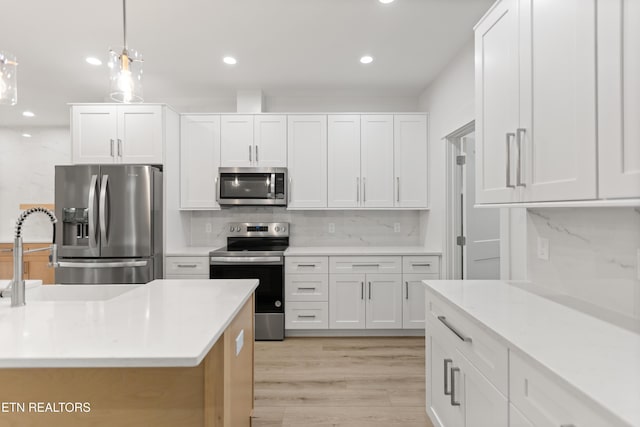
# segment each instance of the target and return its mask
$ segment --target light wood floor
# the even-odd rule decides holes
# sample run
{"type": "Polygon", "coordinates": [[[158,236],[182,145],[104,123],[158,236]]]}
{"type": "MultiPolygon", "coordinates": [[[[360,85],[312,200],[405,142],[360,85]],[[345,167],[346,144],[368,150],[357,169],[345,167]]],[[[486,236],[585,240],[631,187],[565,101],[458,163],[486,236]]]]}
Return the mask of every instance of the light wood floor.
{"type": "Polygon", "coordinates": [[[425,413],[425,355],[424,338],[410,337],[392,338],[288,338],[283,342],[255,342],[255,407],[252,427],[298,426],[329,427],[432,427],[425,413]]]}

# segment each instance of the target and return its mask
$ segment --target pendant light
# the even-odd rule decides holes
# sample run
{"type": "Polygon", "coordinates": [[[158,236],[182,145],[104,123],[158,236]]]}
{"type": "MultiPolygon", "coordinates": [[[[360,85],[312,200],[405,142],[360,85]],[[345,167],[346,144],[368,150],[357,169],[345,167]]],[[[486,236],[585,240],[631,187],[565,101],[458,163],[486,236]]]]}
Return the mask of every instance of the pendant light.
{"type": "Polygon", "coordinates": [[[123,23],[124,45],[120,54],[112,49],[109,53],[110,83],[110,96],[112,100],[125,103],[139,103],[143,102],[142,81],[143,74],[142,67],[143,59],[140,53],[128,47],[127,43],[126,10],[126,0],[123,0],[123,23]]]}
{"type": "Polygon", "coordinates": [[[17,104],[17,66],[18,64],[15,56],[7,52],[0,51],[0,105],[8,105],[12,106],[17,104]]]}

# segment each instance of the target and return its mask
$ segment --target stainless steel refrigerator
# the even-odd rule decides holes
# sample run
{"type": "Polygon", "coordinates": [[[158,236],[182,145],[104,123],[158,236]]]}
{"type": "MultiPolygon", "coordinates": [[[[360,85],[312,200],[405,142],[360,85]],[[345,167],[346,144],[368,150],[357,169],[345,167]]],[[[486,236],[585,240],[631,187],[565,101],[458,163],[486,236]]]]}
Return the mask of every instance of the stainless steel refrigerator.
{"type": "Polygon", "coordinates": [[[94,284],[121,284],[146,283],[162,276],[162,171],[157,167],[145,165],[76,165],[72,166],[55,166],[55,208],[58,221],[56,225],[56,240],[60,265],[55,272],[56,283],[67,284],[89,283],[94,284]]]}

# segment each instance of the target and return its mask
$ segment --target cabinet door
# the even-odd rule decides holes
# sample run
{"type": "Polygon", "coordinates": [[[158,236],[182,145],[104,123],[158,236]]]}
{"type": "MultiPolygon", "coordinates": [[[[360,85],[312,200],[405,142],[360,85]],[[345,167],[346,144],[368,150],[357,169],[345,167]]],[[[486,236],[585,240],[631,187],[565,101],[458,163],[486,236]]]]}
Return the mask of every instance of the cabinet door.
{"type": "Polygon", "coordinates": [[[118,137],[117,132],[117,115],[115,106],[74,106],[71,108],[72,120],[72,163],[77,164],[106,163],[114,163],[116,160],[116,146],[118,137]]]}
{"type": "Polygon", "coordinates": [[[288,157],[289,191],[288,208],[318,208],[327,207],[327,117],[323,115],[293,115],[288,117],[288,157]]]}
{"type": "Polygon", "coordinates": [[[516,136],[517,144],[522,151],[520,173],[524,181],[524,201],[582,200],[596,198],[596,0],[574,0],[542,1],[520,0],[520,89],[520,129],[516,136]]]}
{"type": "Polygon", "coordinates": [[[519,89],[518,0],[503,0],[490,12],[475,30],[476,145],[476,203],[508,203],[517,201],[517,193],[515,189],[515,134],[519,121],[519,89]]]}
{"type": "Polygon", "coordinates": [[[450,397],[451,391],[451,386],[450,369],[452,368],[453,360],[452,355],[454,352],[453,346],[447,341],[442,339],[437,335],[429,333],[426,340],[426,379],[427,383],[426,390],[426,400],[427,412],[431,420],[435,427],[460,427],[464,426],[464,414],[461,406],[452,406],[450,397]]]}
{"type": "Polygon", "coordinates": [[[254,165],[258,167],[287,167],[287,123],[286,116],[282,115],[266,115],[264,116],[254,116],[254,165]]]}
{"type": "Polygon", "coordinates": [[[43,284],[55,284],[55,273],[54,268],[48,266],[48,257],[43,257],[41,256],[24,262],[24,271],[25,279],[34,280],[41,280],[43,284]]]}
{"type": "Polygon", "coordinates": [[[328,203],[328,207],[352,208],[360,206],[361,202],[360,151],[360,115],[329,115],[328,120],[328,203]]]}
{"type": "Polygon", "coordinates": [[[221,138],[220,165],[223,167],[246,167],[254,165],[255,156],[253,147],[254,135],[254,119],[252,115],[223,115],[221,118],[221,138]]]}
{"type": "Polygon", "coordinates": [[[422,208],[427,208],[428,169],[427,148],[427,124],[425,115],[395,115],[394,120],[394,168],[396,181],[395,202],[395,207],[422,208]]]}
{"type": "Polygon", "coordinates": [[[180,161],[180,197],[182,209],[218,209],[219,205],[216,201],[216,183],[220,157],[220,117],[216,115],[182,115],[181,120],[180,161]]]}
{"type": "Polygon", "coordinates": [[[403,306],[402,310],[403,316],[403,329],[425,329],[425,290],[421,280],[432,279],[437,280],[440,276],[436,274],[403,274],[403,306]]]}
{"type": "Polygon", "coordinates": [[[402,298],[401,275],[373,274],[366,275],[367,294],[366,305],[366,327],[374,329],[389,329],[402,328],[402,298]]]}
{"type": "Polygon", "coordinates": [[[163,115],[161,106],[117,106],[118,135],[117,154],[120,162],[130,164],[163,164],[163,115]]]}
{"type": "Polygon", "coordinates": [[[640,42],[640,3],[636,0],[600,0],[598,4],[598,120],[599,142],[598,148],[599,174],[599,198],[640,198],[640,119],[640,42]]]}
{"type": "MultiPolygon", "coordinates": [[[[368,207],[381,208],[394,206],[393,198],[394,194],[394,152],[393,115],[362,115],[361,120],[361,155],[362,207],[368,207]]],[[[415,154],[421,156],[422,150],[415,154]]]]}
{"type": "Polygon", "coordinates": [[[365,328],[365,276],[356,274],[346,275],[335,274],[330,276],[329,283],[329,327],[332,329],[361,329],[365,328]]]}

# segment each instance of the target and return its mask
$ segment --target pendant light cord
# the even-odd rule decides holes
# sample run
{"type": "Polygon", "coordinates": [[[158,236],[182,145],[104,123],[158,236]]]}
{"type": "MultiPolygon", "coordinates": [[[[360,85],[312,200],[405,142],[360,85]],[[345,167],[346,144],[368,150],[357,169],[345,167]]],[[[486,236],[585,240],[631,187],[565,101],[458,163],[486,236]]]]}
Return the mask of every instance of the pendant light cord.
{"type": "Polygon", "coordinates": [[[123,23],[124,43],[124,49],[127,50],[127,35],[126,16],[126,0],[123,0],[123,23]]]}

